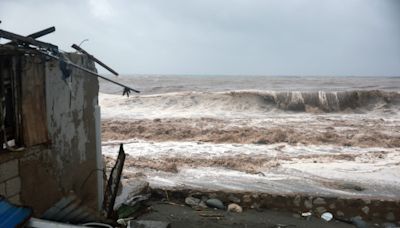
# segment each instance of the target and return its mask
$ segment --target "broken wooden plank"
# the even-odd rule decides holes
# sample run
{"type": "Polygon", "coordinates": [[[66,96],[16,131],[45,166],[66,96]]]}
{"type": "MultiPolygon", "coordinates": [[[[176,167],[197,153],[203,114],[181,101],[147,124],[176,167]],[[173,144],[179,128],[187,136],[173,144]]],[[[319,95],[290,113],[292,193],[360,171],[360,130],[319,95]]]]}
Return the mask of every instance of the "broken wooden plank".
{"type": "MultiPolygon", "coordinates": [[[[28,37],[35,39],[39,38],[40,37],[44,36],[55,31],[55,27],[53,26],[48,28],[47,28],[43,30],[33,33],[27,36],[28,37]]],[[[6,45],[14,45],[17,43],[12,41],[13,42],[6,43],[6,45]]]]}
{"type": "Polygon", "coordinates": [[[10,40],[19,44],[27,44],[35,46],[39,48],[44,48],[53,51],[58,51],[58,47],[55,45],[49,43],[41,42],[43,41],[38,41],[33,38],[29,37],[27,37],[13,33],[3,30],[0,29],[0,37],[10,40]]]}
{"type": "Polygon", "coordinates": [[[126,155],[123,148],[123,144],[121,144],[120,147],[118,156],[115,164],[111,171],[107,184],[105,191],[103,205],[103,209],[107,218],[111,218],[113,214],[114,205],[115,201],[117,195],[121,177],[124,164],[126,155]]]}
{"type": "Polygon", "coordinates": [[[111,68],[109,67],[105,64],[92,55],[90,54],[86,51],[77,45],[75,44],[74,43],[71,47],[80,52],[88,56],[89,58],[90,59],[94,61],[109,71],[113,74],[117,76],[119,75],[118,73],[111,68]]]}
{"type": "Polygon", "coordinates": [[[45,100],[45,73],[44,64],[35,64],[35,62],[41,61],[40,56],[29,56],[29,61],[25,61],[26,66],[22,66],[27,70],[21,72],[21,89],[22,113],[23,139],[25,146],[31,146],[49,142],[47,124],[47,117],[45,100]]]}

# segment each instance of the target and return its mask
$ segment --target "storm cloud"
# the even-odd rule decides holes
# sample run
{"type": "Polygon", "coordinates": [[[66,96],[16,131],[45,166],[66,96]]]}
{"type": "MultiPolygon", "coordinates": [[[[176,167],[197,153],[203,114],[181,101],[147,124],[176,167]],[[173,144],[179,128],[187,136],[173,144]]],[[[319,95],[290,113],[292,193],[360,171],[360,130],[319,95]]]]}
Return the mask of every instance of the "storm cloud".
{"type": "Polygon", "coordinates": [[[64,51],[71,51],[70,44],[90,39],[81,46],[123,74],[187,74],[280,75],[378,75],[400,76],[400,1],[396,0],[267,0],[121,0],[81,0],[62,1],[44,0],[40,1],[28,0],[0,0],[0,28],[13,31],[20,34],[28,34],[50,26],[56,26],[56,32],[41,39],[59,45],[64,51]]]}

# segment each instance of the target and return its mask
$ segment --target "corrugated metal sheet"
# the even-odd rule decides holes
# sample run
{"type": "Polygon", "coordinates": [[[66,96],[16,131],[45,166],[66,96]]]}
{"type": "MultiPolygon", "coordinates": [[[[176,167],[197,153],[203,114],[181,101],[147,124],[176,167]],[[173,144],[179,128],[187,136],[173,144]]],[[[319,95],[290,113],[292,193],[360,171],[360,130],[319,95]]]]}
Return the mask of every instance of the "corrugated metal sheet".
{"type": "Polygon", "coordinates": [[[5,199],[4,198],[0,198],[0,227],[3,228],[10,228],[18,226],[16,225],[21,225],[30,218],[31,214],[32,214],[32,210],[28,208],[16,206],[10,203],[5,199]]]}
{"type": "Polygon", "coordinates": [[[96,221],[100,219],[97,212],[86,207],[82,205],[82,201],[73,194],[63,198],[45,212],[41,218],[42,219],[61,222],[75,223],[82,223],[96,221]]]}

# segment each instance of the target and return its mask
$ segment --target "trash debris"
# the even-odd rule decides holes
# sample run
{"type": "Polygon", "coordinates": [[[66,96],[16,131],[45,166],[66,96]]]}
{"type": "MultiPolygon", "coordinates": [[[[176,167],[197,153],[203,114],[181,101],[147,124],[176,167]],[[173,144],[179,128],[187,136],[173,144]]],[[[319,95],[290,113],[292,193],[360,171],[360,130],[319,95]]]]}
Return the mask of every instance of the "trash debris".
{"type": "Polygon", "coordinates": [[[306,217],[308,217],[312,215],[312,213],[310,212],[305,212],[301,214],[301,216],[306,217]]]}
{"type": "Polygon", "coordinates": [[[230,212],[240,213],[244,211],[243,210],[242,207],[235,203],[232,203],[228,205],[227,211],[230,212]]]}
{"type": "Polygon", "coordinates": [[[214,198],[210,198],[212,199],[207,199],[209,200],[205,201],[206,205],[212,208],[215,208],[223,210],[225,209],[225,207],[221,200],[214,198]]]}
{"type": "Polygon", "coordinates": [[[30,217],[33,211],[29,208],[14,205],[10,203],[5,199],[1,197],[0,198],[0,227],[18,227],[23,225],[30,217]]]}
{"type": "Polygon", "coordinates": [[[330,221],[334,218],[333,217],[332,213],[328,212],[326,212],[322,214],[321,217],[321,218],[326,221],[330,221]]]}

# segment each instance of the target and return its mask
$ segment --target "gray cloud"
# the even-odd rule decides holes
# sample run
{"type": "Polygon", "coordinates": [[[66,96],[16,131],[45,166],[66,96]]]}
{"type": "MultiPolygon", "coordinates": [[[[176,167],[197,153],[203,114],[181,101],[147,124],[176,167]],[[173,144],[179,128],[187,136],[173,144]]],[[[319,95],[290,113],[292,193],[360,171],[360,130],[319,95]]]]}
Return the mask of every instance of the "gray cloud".
{"type": "Polygon", "coordinates": [[[93,0],[81,1],[77,0],[65,1],[1,0],[0,5],[0,28],[11,30],[23,34],[27,34],[52,25],[56,26],[57,32],[42,39],[59,45],[63,50],[70,50],[71,43],[77,43],[86,38],[90,40],[82,46],[122,73],[191,74],[247,74],[270,75],[400,75],[400,1],[396,0],[288,0],[284,1],[278,0],[194,0],[188,1],[166,0],[93,0]]]}

